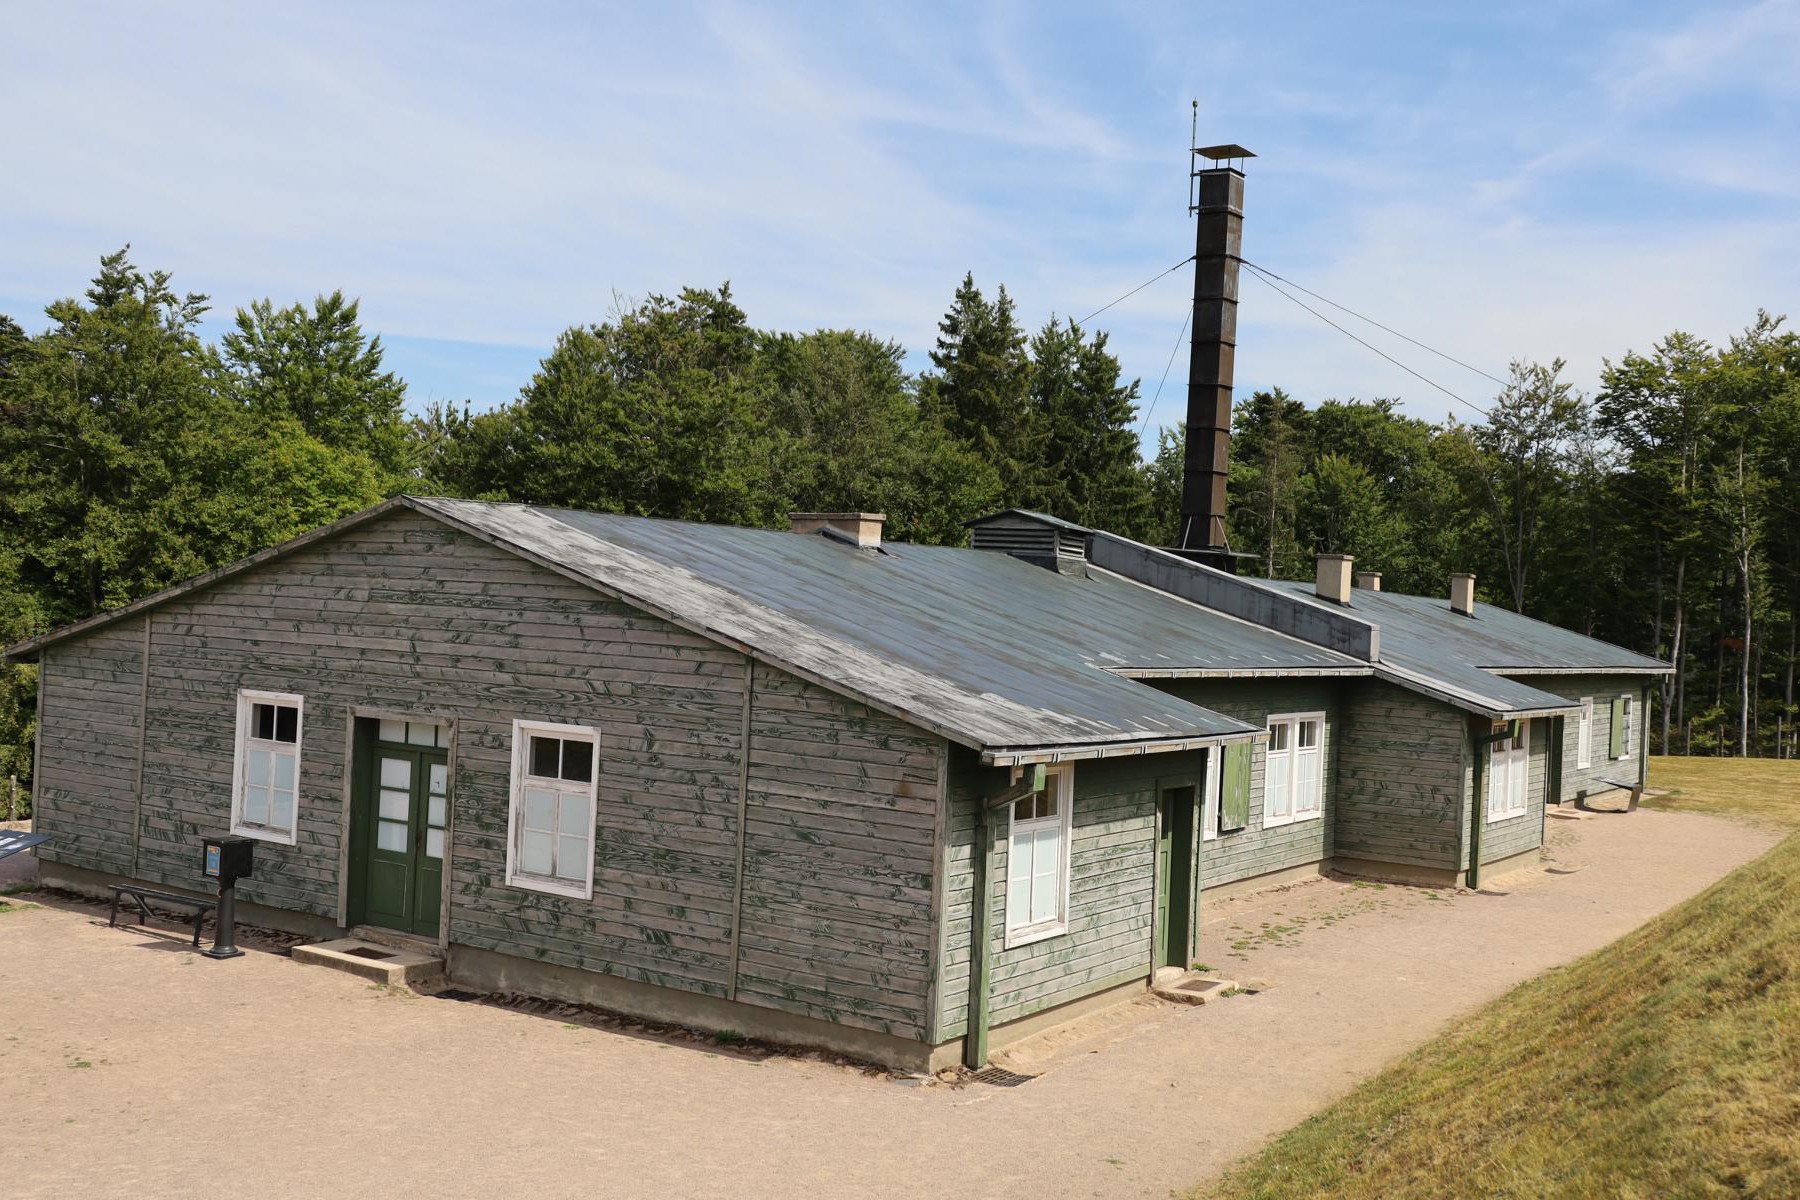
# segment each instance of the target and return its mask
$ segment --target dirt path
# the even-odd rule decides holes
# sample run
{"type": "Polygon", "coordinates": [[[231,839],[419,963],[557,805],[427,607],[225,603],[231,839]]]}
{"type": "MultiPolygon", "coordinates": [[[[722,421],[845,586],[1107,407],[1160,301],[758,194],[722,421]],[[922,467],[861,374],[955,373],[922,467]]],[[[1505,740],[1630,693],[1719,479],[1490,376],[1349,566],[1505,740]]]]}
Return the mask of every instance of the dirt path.
{"type": "Polygon", "coordinates": [[[1495,880],[1495,894],[1449,896],[1321,881],[1212,908],[1204,934],[1206,958],[1238,978],[1269,980],[1269,990],[1196,1008],[1132,1005],[1015,1056],[1044,1075],[1020,1088],[913,1088],[798,1059],[753,1062],[478,1005],[386,994],[350,977],[264,953],[221,964],[195,957],[175,938],[104,928],[87,908],[0,912],[0,1180],[15,1199],[77,1195],[190,1196],[220,1187],[261,1196],[847,1196],[1163,1196],[1201,1180],[1464,1013],[1527,977],[1604,944],[1767,848],[1777,835],[1707,817],[1645,811],[1552,827],[1556,853],[1576,874],[1531,873],[1495,880]]]}

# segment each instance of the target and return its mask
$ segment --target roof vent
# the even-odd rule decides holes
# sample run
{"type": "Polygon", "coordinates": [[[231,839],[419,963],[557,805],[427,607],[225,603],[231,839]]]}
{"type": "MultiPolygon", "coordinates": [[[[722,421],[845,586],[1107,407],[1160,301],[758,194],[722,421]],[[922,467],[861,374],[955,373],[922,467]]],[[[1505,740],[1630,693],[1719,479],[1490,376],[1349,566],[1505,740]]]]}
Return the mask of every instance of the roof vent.
{"type": "Polygon", "coordinates": [[[1339,604],[1347,605],[1350,600],[1353,556],[1340,554],[1319,554],[1317,558],[1316,593],[1319,598],[1339,604]]]}
{"type": "Polygon", "coordinates": [[[1052,516],[1018,509],[1009,509],[969,521],[973,549],[1000,551],[1025,561],[1065,574],[1086,574],[1088,529],[1052,516]]]}
{"type": "Polygon", "coordinates": [[[798,534],[814,534],[823,533],[861,548],[880,548],[885,514],[858,512],[838,512],[834,513],[790,513],[791,531],[798,534]]]}
{"type": "Polygon", "coordinates": [[[1374,591],[1378,592],[1382,590],[1382,576],[1380,572],[1363,571],[1355,574],[1355,587],[1358,589],[1374,591]]]}
{"type": "Polygon", "coordinates": [[[1453,611],[1461,615],[1474,616],[1475,590],[1475,574],[1458,572],[1450,576],[1450,605],[1453,611]]]}

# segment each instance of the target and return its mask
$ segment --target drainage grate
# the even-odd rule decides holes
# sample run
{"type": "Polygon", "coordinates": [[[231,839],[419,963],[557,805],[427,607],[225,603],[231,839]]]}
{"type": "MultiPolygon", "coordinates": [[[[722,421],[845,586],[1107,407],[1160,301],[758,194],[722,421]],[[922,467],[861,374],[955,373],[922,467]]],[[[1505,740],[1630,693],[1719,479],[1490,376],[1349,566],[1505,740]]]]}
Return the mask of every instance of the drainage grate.
{"type": "Polygon", "coordinates": [[[366,959],[381,960],[391,959],[397,956],[394,952],[380,950],[370,947],[356,947],[342,952],[347,955],[366,959]]]}
{"type": "Polygon", "coordinates": [[[976,1072],[972,1078],[976,1081],[999,1087],[1018,1087],[1038,1076],[1020,1074],[995,1066],[988,1066],[976,1072]]]}
{"type": "Polygon", "coordinates": [[[473,1001],[482,998],[479,994],[471,991],[456,989],[445,989],[432,994],[435,998],[458,1001],[473,1001]]]}

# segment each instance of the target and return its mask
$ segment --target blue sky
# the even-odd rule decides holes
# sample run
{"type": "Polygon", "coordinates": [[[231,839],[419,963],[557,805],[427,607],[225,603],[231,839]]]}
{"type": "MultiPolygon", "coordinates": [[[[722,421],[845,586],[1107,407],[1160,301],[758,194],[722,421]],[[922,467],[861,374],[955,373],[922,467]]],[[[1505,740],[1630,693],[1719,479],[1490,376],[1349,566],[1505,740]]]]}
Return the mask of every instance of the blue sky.
{"type": "MultiPolygon", "coordinates": [[[[1013,292],[1026,323],[1093,310],[1191,251],[1184,178],[1191,97],[1200,100],[1200,138],[1249,145],[1245,256],[1499,375],[1510,358],[1568,358],[1572,379],[1591,389],[1602,361],[1681,328],[1721,341],[1763,308],[1800,311],[1800,3],[1198,4],[798,5],[71,5],[14,7],[0,49],[0,101],[12,115],[0,185],[0,309],[35,330],[48,300],[80,291],[100,254],[130,241],[139,264],[173,271],[177,287],[209,293],[222,316],[260,296],[286,302],[338,288],[357,297],[415,398],[494,404],[512,397],[559,332],[652,292],[728,280],[755,323],[770,328],[856,327],[901,340],[919,366],[963,271],[1013,292]]],[[[1396,396],[1415,414],[1439,420],[1455,404],[1246,279],[1240,327],[1239,390],[1280,384],[1301,398],[1396,396]]],[[[1186,273],[1175,273],[1100,318],[1128,370],[1154,392],[1186,310],[1186,273]]],[[[1377,343],[1472,401],[1492,395],[1487,381],[1378,335],[1377,343]]],[[[1186,356],[1178,354],[1151,425],[1180,417],[1186,356]]]]}

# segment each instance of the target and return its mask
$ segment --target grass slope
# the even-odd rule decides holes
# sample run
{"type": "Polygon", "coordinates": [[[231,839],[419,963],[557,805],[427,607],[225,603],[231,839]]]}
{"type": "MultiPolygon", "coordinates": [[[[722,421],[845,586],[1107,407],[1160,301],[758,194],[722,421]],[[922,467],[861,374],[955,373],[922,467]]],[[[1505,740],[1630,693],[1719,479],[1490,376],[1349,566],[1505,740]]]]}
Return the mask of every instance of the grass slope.
{"type": "MultiPolygon", "coordinates": [[[[1800,1196],[1800,835],[1616,943],[1524,985],[1274,1142],[1198,1196],[1221,1197],[1599,1197],[1800,1196]]],[[[1792,826],[1800,816],[1800,764],[1787,763],[1785,819],[1792,826]]],[[[1685,807],[1732,808],[1731,788],[1715,780],[1685,807]]]]}

